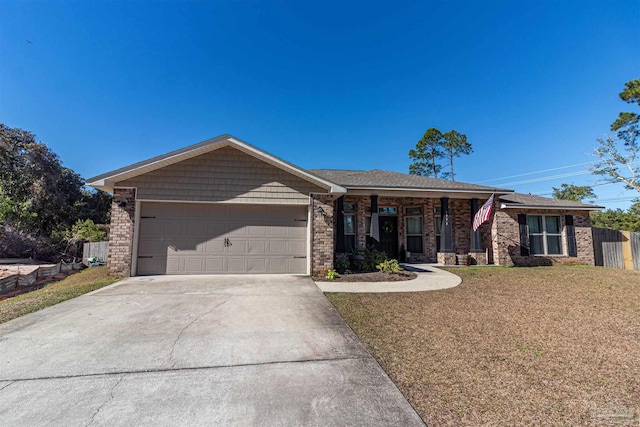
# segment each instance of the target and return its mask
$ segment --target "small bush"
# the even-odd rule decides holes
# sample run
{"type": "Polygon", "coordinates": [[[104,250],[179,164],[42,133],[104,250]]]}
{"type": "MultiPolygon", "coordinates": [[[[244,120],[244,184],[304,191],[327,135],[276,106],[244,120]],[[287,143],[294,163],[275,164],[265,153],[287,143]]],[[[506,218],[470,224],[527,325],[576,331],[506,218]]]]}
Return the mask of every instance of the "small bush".
{"type": "Polygon", "coordinates": [[[366,271],[376,271],[377,265],[389,259],[385,252],[379,251],[372,247],[366,247],[363,251],[364,258],[363,267],[366,271]]]}
{"type": "Polygon", "coordinates": [[[390,274],[398,273],[401,269],[399,265],[397,260],[393,259],[389,259],[391,260],[386,260],[382,262],[377,265],[376,266],[377,269],[385,273],[390,274]]]}
{"type": "Polygon", "coordinates": [[[339,277],[341,277],[340,276],[337,271],[333,270],[335,269],[329,269],[326,275],[326,279],[331,280],[333,280],[339,277]]]}
{"type": "Polygon", "coordinates": [[[340,260],[335,262],[335,269],[338,273],[342,274],[346,273],[349,269],[349,261],[345,260],[340,260]]]}

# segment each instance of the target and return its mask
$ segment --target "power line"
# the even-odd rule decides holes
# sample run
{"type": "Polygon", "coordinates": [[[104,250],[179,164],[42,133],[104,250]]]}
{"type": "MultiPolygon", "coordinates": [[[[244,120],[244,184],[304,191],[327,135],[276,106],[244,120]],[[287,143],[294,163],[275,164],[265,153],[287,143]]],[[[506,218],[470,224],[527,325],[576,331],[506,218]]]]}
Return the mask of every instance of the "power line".
{"type": "Polygon", "coordinates": [[[595,163],[595,161],[590,161],[592,162],[588,162],[571,165],[554,168],[525,173],[499,178],[486,180],[477,182],[478,184],[496,181],[518,177],[537,174],[542,173],[558,170],[564,169],[591,164],[595,163]]]}
{"type": "Polygon", "coordinates": [[[546,181],[563,178],[582,175],[589,174],[589,171],[579,171],[577,172],[573,172],[562,174],[550,176],[541,177],[518,181],[505,183],[493,184],[496,186],[512,186],[531,183],[538,182],[546,181]]]}

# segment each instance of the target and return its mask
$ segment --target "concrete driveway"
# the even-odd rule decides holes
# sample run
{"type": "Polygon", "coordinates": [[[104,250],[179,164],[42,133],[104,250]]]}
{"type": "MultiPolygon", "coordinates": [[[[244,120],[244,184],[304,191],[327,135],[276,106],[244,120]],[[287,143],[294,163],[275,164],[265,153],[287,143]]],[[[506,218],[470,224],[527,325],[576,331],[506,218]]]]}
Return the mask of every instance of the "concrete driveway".
{"type": "Polygon", "coordinates": [[[419,417],[324,296],[309,278],[292,276],[161,276],[132,278],[97,291],[0,325],[0,425],[54,425],[77,426],[102,425],[245,425],[283,426],[380,425],[414,426],[424,425],[419,417]]]}

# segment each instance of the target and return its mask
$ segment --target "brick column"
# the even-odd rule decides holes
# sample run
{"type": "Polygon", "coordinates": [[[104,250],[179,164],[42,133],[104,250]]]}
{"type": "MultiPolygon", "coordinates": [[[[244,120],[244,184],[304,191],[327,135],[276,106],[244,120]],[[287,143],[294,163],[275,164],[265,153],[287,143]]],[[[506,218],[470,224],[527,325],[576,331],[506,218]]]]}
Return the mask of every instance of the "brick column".
{"type": "Polygon", "coordinates": [[[111,209],[110,233],[107,264],[110,275],[115,276],[129,277],[131,272],[133,244],[136,202],[135,204],[135,189],[121,189],[115,188],[111,209]]]}
{"type": "Polygon", "coordinates": [[[334,210],[333,205],[334,201],[332,196],[314,195],[312,199],[312,230],[311,253],[311,273],[315,276],[324,276],[328,270],[334,268],[334,210]]]}

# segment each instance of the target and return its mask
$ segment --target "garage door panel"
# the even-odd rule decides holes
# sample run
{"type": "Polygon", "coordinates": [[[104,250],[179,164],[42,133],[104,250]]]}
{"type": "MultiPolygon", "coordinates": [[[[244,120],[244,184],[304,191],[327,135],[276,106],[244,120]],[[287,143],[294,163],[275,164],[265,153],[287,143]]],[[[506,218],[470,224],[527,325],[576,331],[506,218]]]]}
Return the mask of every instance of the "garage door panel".
{"type": "Polygon", "coordinates": [[[205,271],[205,263],[203,258],[185,258],[184,261],[184,269],[185,271],[194,272],[199,272],[204,273],[205,271]]]}
{"type": "Polygon", "coordinates": [[[306,273],[307,224],[307,206],[271,206],[143,202],[141,206],[141,216],[138,246],[138,274],[187,274],[210,273],[306,273]]]}
{"type": "Polygon", "coordinates": [[[253,255],[263,255],[268,253],[268,242],[265,240],[249,240],[247,247],[247,253],[253,255]]]}
{"type": "Polygon", "coordinates": [[[231,245],[227,247],[227,253],[232,256],[235,255],[242,255],[247,253],[248,252],[248,248],[247,241],[243,240],[235,239],[236,240],[231,240],[231,245]]]}
{"type": "Polygon", "coordinates": [[[205,272],[208,273],[222,273],[225,271],[224,268],[224,259],[221,257],[215,258],[207,257],[205,261],[205,272]]]}
{"type": "Polygon", "coordinates": [[[302,256],[306,255],[306,242],[292,241],[287,241],[286,244],[287,244],[286,253],[288,253],[293,254],[298,256],[302,256]]]}
{"type": "Polygon", "coordinates": [[[247,264],[247,259],[243,258],[227,258],[227,273],[245,273],[248,271],[247,264]]]}

